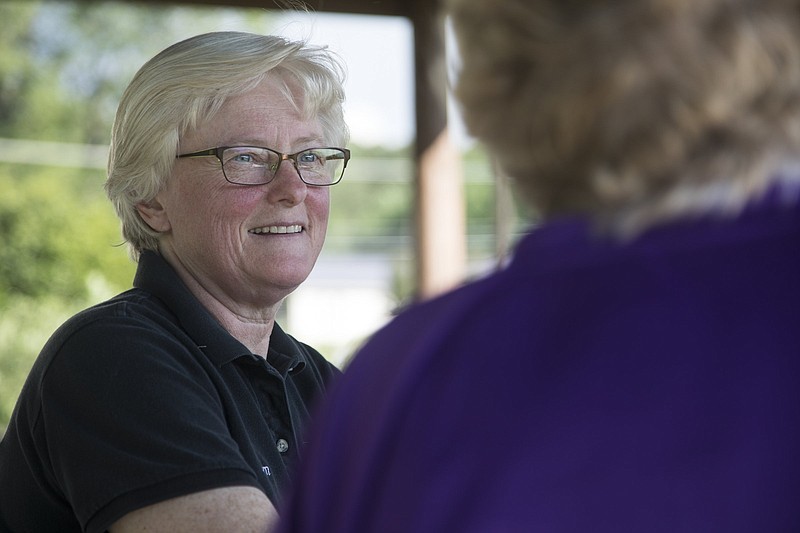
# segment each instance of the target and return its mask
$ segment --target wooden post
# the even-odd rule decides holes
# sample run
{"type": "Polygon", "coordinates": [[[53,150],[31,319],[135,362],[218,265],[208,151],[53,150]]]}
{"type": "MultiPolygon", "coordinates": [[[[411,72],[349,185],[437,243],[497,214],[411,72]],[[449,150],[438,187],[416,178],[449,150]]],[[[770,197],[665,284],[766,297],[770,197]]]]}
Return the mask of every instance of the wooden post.
{"type": "Polygon", "coordinates": [[[459,284],[465,278],[467,257],[464,189],[460,155],[448,131],[447,118],[447,81],[444,21],[439,12],[439,2],[431,0],[415,0],[412,15],[415,51],[416,141],[416,178],[415,182],[416,208],[416,255],[417,299],[432,297],[459,284]]]}

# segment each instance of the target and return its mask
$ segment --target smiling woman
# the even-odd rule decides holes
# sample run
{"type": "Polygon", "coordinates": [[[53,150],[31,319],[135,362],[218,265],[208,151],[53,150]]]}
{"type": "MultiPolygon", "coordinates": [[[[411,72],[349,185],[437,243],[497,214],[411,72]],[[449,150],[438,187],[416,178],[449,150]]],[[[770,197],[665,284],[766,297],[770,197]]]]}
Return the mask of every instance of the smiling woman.
{"type": "Polygon", "coordinates": [[[0,163],[0,210],[0,362],[0,434],[4,433],[16,400],[35,357],[56,326],[72,314],[130,287],[136,266],[128,258],[117,228],[119,223],[102,190],[108,159],[108,135],[119,97],[140,64],[169,44],[200,32],[231,28],[258,33],[283,32],[329,48],[347,62],[345,114],[354,140],[362,146],[350,146],[358,160],[348,165],[343,183],[331,191],[331,215],[325,245],[310,278],[289,296],[279,311],[280,326],[319,350],[329,360],[342,367],[353,347],[387,318],[393,308],[412,292],[410,222],[413,168],[406,148],[413,139],[413,109],[412,28],[407,17],[353,16],[330,13],[245,9],[198,3],[4,0],[0,4],[0,163]],[[347,321],[330,322],[332,309],[349,317],[347,321]],[[52,231],[33,231],[46,226],[52,231]]]}
{"type": "Polygon", "coordinates": [[[303,444],[303,431],[313,406],[339,372],[320,353],[284,332],[275,321],[282,302],[311,272],[326,238],[331,186],[339,180],[347,158],[348,130],[343,120],[342,69],[325,49],[282,38],[235,32],[199,34],[166,49],[143,66],[123,94],[112,133],[107,190],[122,222],[123,233],[138,264],[133,289],[76,315],[57,330],[41,352],[18,401],[0,451],[0,530],[124,531],[154,528],[239,531],[264,530],[276,518],[275,510],[303,444]],[[278,156],[263,166],[257,158],[274,152],[278,156]],[[203,508],[203,522],[198,523],[197,509],[203,508]]]}

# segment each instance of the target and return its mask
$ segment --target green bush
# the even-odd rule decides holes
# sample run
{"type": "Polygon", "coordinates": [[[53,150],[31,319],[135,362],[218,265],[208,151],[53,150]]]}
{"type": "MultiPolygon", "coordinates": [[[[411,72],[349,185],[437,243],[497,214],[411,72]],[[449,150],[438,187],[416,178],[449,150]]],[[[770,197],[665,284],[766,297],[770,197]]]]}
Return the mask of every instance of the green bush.
{"type": "Polygon", "coordinates": [[[102,190],[102,176],[96,171],[57,169],[43,167],[1,165],[0,170],[0,261],[0,433],[3,433],[26,374],[43,344],[55,328],[65,319],[82,308],[102,300],[130,286],[135,267],[121,243],[116,217],[102,190]]]}

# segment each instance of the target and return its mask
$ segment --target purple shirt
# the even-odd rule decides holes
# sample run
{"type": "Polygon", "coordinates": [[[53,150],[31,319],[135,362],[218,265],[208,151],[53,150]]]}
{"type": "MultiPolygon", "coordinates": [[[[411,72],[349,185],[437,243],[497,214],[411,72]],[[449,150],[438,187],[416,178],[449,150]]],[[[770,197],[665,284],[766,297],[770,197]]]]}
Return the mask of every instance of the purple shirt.
{"type": "Polygon", "coordinates": [[[509,268],[438,299],[413,307],[375,335],[353,362],[323,410],[288,506],[283,509],[281,532],[390,532],[671,531],[799,531],[800,523],[800,207],[767,200],[730,221],[712,217],[658,227],[625,244],[593,237],[585,222],[574,219],[551,222],[523,238],[509,268]]]}

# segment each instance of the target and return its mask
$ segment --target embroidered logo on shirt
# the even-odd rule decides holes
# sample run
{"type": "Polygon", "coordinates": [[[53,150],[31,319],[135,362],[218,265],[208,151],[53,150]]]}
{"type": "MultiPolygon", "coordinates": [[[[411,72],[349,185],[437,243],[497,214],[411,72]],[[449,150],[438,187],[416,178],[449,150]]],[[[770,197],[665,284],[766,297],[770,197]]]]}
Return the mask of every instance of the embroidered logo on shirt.
{"type": "Polygon", "coordinates": [[[271,471],[269,467],[270,466],[262,466],[262,470],[265,475],[270,476],[271,476],[271,471]]]}

